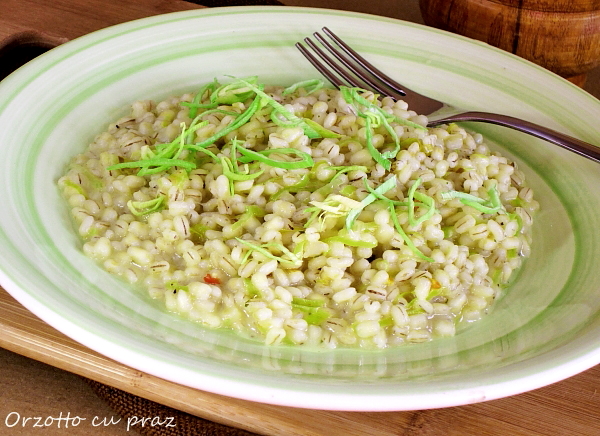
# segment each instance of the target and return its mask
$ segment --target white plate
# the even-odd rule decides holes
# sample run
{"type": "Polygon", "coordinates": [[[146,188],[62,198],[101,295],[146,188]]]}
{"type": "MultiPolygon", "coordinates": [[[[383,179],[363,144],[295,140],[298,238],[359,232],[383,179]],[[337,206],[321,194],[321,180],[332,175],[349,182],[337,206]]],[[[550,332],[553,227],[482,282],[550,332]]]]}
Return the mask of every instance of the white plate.
{"type": "Polygon", "coordinates": [[[547,385],[582,371],[600,362],[600,296],[598,211],[600,207],[600,167],[550,144],[498,127],[472,124],[523,166],[544,208],[536,218],[533,254],[512,287],[491,314],[454,338],[380,351],[340,350],[315,352],[291,348],[262,346],[223,332],[209,331],[164,312],[143,296],[104,271],[83,255],[55,183],[68,161],[137,99],[158,98],[193,90],[216,77],[258,75],[263,82],[285,85],[318,75],[293,46],[295,42],[326,25],[385,70],[410,87],[463,107],[507,113],[546,125],[591,142],[600,143],[600,102],[584,92],[540,67],[486,45],[432,29],[387,18],[321,9],[243,7],[206,9],[153,17],[102,30],[65,44],[32,61],[0,83],[0,282],[19,302],[55,328],[92,349],[131,367],[187,386],[244,399],[296,407],[366,411],[406,410],[451,406],[498,398],[547,385]]]}

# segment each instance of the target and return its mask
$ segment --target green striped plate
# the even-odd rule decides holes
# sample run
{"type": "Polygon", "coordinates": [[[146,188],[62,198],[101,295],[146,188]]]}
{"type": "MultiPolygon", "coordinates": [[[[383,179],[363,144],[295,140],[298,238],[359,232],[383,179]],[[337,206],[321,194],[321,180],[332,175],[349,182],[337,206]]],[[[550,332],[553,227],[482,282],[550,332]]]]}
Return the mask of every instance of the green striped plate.
{"type": "Polygon", "coordinates": [[[209,9],[158,16],[102,30],[63,45],[30,62],[0,83],[0,284],[38,317],[86,346],[134,368],[191,387],[250,400],[290,406],[344,410],[403,410],[451,406],[497,398],[544,386],[584,370],[600,362],[600,238],[598,214],[600,210],[600,166],[549,144],[497,126],[471,125],[516,159],[526,172],[542,206],[535,225],[533,253],[517,279],[489,316],[452,338],[381,351],[339,350],[321,352],[282,347],[266,347],[227,333],[207,330],[168,314],[142,295],[102,270],[84,256],[55,184],[67,161],[137,99],[158,98],[195,90],[200,84],[225,75],[258,75],[264,83],[288,84],[317,75],[292,45],[322,26],[328,26],[381,67],[412,88],[466,108],[507,113],[552,127],[600,145],[600,102],[564,80],[528,62],[478,42],[428,28],[381,17],[321,9],[242,7],[209,9]]]}

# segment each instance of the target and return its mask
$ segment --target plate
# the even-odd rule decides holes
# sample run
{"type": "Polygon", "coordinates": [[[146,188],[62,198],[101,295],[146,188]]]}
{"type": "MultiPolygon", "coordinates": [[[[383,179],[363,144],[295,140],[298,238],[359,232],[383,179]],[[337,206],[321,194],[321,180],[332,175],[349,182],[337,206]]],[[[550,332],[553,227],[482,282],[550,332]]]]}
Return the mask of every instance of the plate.
{"type": "Polygon", "coordinates": [[[379,351],[352,350],[312,351],[289,347],[268,347],[225,332],[211,331],[167,313],[84,256],[55,183],[71,157],[85,148],[95,135],[124,113],[128,104],[139,99],[157,99],[194,90],[216,77],[258,75],[263,82],[285,85],[318,75],[293,45],[326,25],[378,66],[411,88],[461,107],[511,114],[598,144],[600,136],[600,102],[574,85],[529,62],[479,42],[423,26],[377,16],[320,9],[284,7],[237,7],[208,9],[163,15],[118,25],[79,38],[36,58],[0,83],[0,283],[19,302],[50,325],[89,348],[133,368],[190,387],[247,400],[294,407],[356,411],[410,410],[453,406],[500,398],[544,386],[585,370],[600,362],[600,238],[598,215],[600,208],[600,173],[598,165],[545,142],[498,126],[471,124],[467,126],[485,135],[498,149],[514,158],[526,173],[542,207],[535,220],[533,252],[513,284],[488,316],[451,338],[379,351]]]}

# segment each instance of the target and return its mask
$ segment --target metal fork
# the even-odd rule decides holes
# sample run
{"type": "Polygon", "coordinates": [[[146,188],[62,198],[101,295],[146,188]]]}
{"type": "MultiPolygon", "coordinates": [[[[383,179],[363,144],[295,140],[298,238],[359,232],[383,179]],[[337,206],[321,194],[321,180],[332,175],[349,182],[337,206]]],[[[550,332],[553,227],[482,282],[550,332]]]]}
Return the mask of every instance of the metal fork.
{"type": "Polygon", "coordinates": [[[382,95],[405,101],[411,110],[428,117],[428,127],[452,122],[473,121],[491,123],[511,128],[555,144],[596,162],[600,164],[600,147],[593,145],[559,132],[530,122],[506,115],[474,111],[464,111],[445,103],[417,93],[400,84],[375,67],[350,47],[330,30],[326,26],[322,30],[329,40],[317,32],[312,35],[333,57],[329,55],[310,38],[305,38],[304,42],[311,50],[301,43],[296,43],[296,46],[312,65],[336,87],[347,85],[373,90],[382,95]]]}

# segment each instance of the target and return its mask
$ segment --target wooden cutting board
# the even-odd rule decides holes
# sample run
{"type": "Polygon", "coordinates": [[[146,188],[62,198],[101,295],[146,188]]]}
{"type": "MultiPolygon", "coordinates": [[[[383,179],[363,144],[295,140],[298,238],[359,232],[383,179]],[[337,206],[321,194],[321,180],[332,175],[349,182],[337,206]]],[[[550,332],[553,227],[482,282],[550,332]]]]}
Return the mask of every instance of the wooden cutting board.
{"type": "MultiPolygon", "coordinates": [[[[263,434],[280,435],[308,435],[329,434],[352,435],[560,435],[600,435],[600,365],[565,381],[535,391],[504,399],[453,408],[405,412],[370,413],[303,410],[255,403],[225,397],[181,386],[138,371],[106,358],[63,335],[36,317],[0,288],[0,347],[194,415],[216,422],[263,434]]],[[[125,21],[157,14],[202,7],[179,0],[35,0],[0,0],[0,66],[3,61],[2,56],[26,46],[51,47],[95,30],[125,21]]],[[[329,6],[325,0],[320,6],[329,6]]]]}

